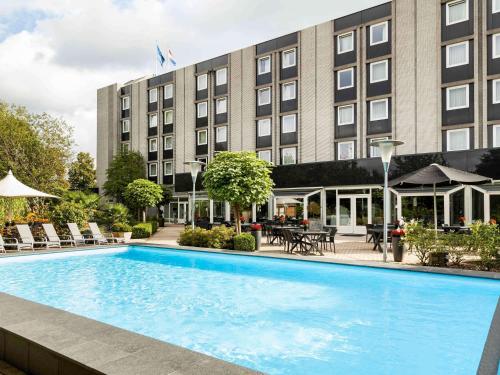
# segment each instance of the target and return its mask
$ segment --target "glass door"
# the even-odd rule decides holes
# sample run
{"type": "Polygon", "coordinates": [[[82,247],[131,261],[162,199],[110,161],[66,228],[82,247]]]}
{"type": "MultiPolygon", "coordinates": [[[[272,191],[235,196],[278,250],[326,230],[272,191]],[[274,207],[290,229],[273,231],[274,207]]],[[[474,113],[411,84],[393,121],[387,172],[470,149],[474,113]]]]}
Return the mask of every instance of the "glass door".
{"type": "Polygon", "coordinates": [[[370,195],[362,194],[364,195],[359,194],[355,195],[338,195],[337,212],[337,225],[339,233],[350,234],[366,234],[366,224],[371,223],[371,210],[370,206],[371,202],[370,195]]]}
{"type": "Polygon", "coordinates": [[[178,205],[178,223],[182,224],[186,223],[187,213],[187,202],[179,202],[178,205]]]}

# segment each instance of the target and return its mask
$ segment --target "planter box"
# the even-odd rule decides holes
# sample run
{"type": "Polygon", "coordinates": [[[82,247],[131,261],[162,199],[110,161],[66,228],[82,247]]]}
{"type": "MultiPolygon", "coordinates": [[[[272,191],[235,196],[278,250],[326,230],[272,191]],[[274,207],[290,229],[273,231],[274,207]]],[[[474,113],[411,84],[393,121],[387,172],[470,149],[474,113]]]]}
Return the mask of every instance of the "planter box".
{"type": "Polygon", "coordinates": [[[123,238],[125,242],[130,242],[132,236],[132,232],[112,232],[113,236],[119,238],[123,238]]]}
{"type": "Polygon", "coordinates": [[[448,262],[448,255],[450,255],[446,252],[432,252],[430,253],[429,254],[429,259],[428,264],[431,266],[442,267],[446,267],[448,262]]]}

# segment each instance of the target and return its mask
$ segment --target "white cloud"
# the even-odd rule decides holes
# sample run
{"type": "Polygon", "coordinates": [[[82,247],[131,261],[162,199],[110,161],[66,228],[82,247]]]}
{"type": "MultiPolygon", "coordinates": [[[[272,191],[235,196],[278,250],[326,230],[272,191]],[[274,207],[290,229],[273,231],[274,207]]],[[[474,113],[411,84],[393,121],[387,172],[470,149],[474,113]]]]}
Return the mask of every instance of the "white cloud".
{"type": "Polygon", "coordinates": [[[88,151],[95,155],[96,119],[96,89],[115,82],[123,82],[154,72],[155,40],[164,48],[168,45],[174,52],[179,66],[184,66],[262,41],[384,2],[383,0],[354,0],[350,2],[325,0],[239,0],[188,0],[184,1],[164,0],[88,0],[84,1],[64,0],[10,0],[0,2],[0,100],[26,106],[30,111],[46,112],[63,117],[74,127],[77,149],[88,151]],[[21,30],[16,29],[15,14],[22,14],[22,26],[29,23],[25,18],[32,15],[32,28],[21,30]]]}

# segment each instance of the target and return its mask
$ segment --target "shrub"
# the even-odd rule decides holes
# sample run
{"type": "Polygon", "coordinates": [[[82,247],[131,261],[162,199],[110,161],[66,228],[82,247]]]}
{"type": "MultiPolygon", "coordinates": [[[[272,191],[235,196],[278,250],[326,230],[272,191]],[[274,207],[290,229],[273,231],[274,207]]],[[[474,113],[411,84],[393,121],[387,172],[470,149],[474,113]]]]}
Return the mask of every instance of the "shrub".
{"type": "Polygon", "coordinates": [[[436,244],[436,239],[434,230],[426,229],[421,222],[415,221],[406,224],[406,233],[403,239],[404,243],[408,245],[409,250],[413,252],[417,257],[422,265],[427,265],[429,257],[429,253],[435,250],[436,244]]]}
{"type": "Polygon", "coordinates": [[[149,223],[139,223],[132,227],[132,238],[135,239],[147,238],[151,236],[153,233],[153,229],[152,224],[148,222],[149,223]]]}
{"type": "Polygon", "coordinates": [[[128,208],[124,205],[119,203],[107,203],[102,206],[98,212],[98,220],[99,224],[107,226],[108,231],[114,223],[123,223],[128,224],[129,220],[129,212],[128,208]]]}
{"type": "Polygon", "coordinates": [[[241,233],[243,234],[236,235],[234,238],[234,248],[235,250],[246,251],[254,251],[255,249],[255,239],[251,234],[247,233],[241,233]]]}
{"type": "Polygon", "coordinates": [[[114,232],[132,232],[132,227],[129,225],[125,223],[114,223],[111,227],[111,231],[114,232]]]}
{"type": "Polygon", "coordinates": [[[235,235],[235,231],[234,228],[229,228],[225,226],[217,226],[212,228],[212,229],[208,231],[208,236],[207,247],[221,249],[231,249],[233,246],[233,239],[235,235]]]}
{"type": "Polygon", "coordinates": [[[81,228],[89,219],[88,215],[88,211],[80,204],[72,202],[61,202],[53,208],[50,213],[50,217],[51,221],[54,225],[60,229],[66,228],[66,223],[75,223],[81,228]]]}
{"type": "Polygon", "coordinates": [[[470,247],[472,251],[480,257],[481,266],[488,270],[497,264],[500,260],[500,256],[499,252],[500,246],[500,231],[497,226],[478,221],[471,225],[470,247]]]}
{"type": "Polygon", "coordinates": [[[440,236],[440,242],[444,251],[447,251],[449,254],[449,259],[452,264],[459,265],[463,262],[465,255],[470,254],[469,245],[469,236],[465,234],[455,233],[449,233],[440,236]]]}

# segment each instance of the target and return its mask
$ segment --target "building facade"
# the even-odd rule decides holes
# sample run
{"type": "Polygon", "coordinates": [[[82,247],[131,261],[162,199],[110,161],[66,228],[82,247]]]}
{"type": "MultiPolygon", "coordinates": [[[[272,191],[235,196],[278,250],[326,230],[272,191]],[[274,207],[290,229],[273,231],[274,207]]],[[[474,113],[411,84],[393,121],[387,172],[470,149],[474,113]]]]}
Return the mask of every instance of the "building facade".
{"type": "MultiPolygon", "coordinates": [[[[115,84],[99,89],[97,93],[98,116],[97,176],[99,187],[105,182],[105,172],[114,155],[121,149],[139,150],[147,160],[147,175],[150,180],[174,187],[174,200],[164,211],[170,221],[182,222],[189,219],[191,179],[185,161],[194,160],[209,162],[221,151],[249,150],[274,164],[273,176],[276,188],[267,205],[252,208],[247,214],[251,220],[283,214],[304,217],[338,227],[341,232],[364,232],[364,225],[382,221],[382,166],[376,149],[370,145],[375,140],[392,138],[405,142],[398,148],[390,170],[393,177],[435,162],[486,175],[495,181],[500,179],[500,0],[396,0],[161,75],[141,78],[121,85],[115,84]]],[[[439,220],[452,225],[464,216],[468,222],[476,219],[487,220],[500,214],[500,186],[494,183],[482,186],[456,186],[439,190],[439,220]]],[[[432,215],[431,190],[391,190],[393,217],[417,217],[426,219],[432,215]]],[[[231,218],[227,203],[209,201],[200,187],[195,214],[213,221],[231,218]]]]}

